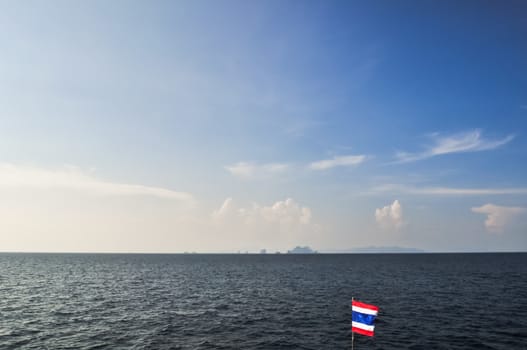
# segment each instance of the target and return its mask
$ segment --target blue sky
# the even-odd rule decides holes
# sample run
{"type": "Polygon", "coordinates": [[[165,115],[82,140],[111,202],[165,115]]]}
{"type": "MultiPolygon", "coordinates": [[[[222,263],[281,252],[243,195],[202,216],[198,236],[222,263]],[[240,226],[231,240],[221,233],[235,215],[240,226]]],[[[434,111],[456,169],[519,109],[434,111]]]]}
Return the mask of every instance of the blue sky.
{"type": "Polygon", "coordinates": [[[368,246],[408,246],[432,251],[527,250],[527,23],[527,5],[520,0],[505,3],[473,1],[457,2],[388,1],[370,2],[288,1],[232,2],[32,1],[0,1],[0,208],[0,251],[189,251],[284,250],[304,243],[322,251],[368,246]]]}

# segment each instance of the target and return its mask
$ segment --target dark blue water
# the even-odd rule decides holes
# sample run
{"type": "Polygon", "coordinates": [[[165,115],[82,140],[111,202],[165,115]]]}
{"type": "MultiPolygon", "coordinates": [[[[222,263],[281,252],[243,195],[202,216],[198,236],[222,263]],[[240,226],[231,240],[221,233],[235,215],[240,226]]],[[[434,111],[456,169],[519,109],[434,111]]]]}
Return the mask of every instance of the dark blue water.
{"type": "Polygon", "coordinates": [[[355,349],[527,349],[527,254],[468,254],[304,255],[120,255],[0,254],[0,349],[349,349],[351,344],[350,321],[351,296],[381,307],[374,338],[355,335],[355,349]]]}

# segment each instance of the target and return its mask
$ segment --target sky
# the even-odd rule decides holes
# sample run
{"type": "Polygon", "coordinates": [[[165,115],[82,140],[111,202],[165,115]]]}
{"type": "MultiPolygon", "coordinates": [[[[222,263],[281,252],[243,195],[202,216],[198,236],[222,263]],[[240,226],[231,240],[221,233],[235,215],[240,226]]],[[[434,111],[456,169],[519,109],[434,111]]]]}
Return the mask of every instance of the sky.
{"type": "Polygon", "coordinates": [[[527,3],[521,1],[114,1],[0,1],[0,251],[31,252],[189,252],[283,251],[304,244],[320,251],[334,252],[363,247],[410,247],[435,252],[474,251],[527,251],[527,3]]]}

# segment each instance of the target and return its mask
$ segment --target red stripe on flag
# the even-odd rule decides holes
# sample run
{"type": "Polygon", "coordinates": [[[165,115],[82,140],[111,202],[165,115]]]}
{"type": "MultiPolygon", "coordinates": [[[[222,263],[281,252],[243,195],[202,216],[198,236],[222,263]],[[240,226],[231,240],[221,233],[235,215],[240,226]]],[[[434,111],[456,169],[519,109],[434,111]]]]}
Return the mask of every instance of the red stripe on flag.
{"type": "Polygon", "coordinates": [[[355,327],[352,327],[352,332],[368,336],[370,336],[370,337],[374,335],[374,332],[355,327]]]}
{"type": "Polygon", "coordinates": [[[378,307],[373,305],[360,302],[353,300],[352,302],[352,306],[356,306],[359,307],[376,311],[380,310],[379,309],[378,307]]]}

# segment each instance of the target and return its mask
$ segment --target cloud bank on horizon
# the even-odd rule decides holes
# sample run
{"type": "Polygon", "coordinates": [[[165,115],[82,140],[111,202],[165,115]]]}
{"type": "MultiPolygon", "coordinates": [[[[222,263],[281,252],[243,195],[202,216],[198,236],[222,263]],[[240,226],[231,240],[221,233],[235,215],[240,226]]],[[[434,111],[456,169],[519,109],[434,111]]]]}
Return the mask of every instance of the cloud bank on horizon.
{"type": "Polygon", "coordinates": [[[394,2],[368,3],[231,2],[225,3],[183,1],[162,3],[109,4],[102,1],[80,1],[73,4],[0,4],[0,231],[0,251],[61,251],[208,252],[267,249],[284,251],[298,245],[309,245],[319,251],[372,246],[407,246],[432,251],[527,251],[527,99],[526,30],[519,5],[457,3],[453,12],[450,3],[412,3],[411,10],[394,2]]]}

